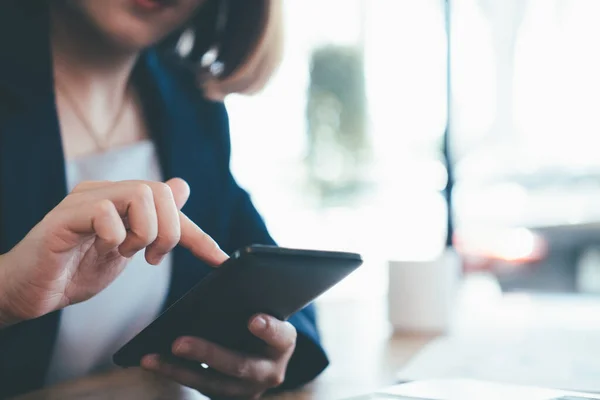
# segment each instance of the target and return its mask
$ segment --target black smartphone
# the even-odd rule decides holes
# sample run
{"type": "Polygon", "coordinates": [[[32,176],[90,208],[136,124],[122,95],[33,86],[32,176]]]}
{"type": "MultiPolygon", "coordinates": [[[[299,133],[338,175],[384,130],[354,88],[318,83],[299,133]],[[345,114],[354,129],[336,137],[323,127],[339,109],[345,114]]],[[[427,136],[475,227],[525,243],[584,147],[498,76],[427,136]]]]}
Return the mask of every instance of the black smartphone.
{"type": "Polygon", "coordinates": [[[362,257],[357,253],[283,248],[275,246],[253,245],[237,251],[225,262],[204,278],[117,352],[113,357],[115,364],[125,367],[139,366],[143,355],[158,354],[167,358],[172,357],[171,346],[176,339],[182,336],[200,337],[230,349],[249,354],[264,352],[264,343],[249,332],[248,325],[251,317],[259,312],[284,320],[299,311],[348,276],[362,264],[362,257]]]}

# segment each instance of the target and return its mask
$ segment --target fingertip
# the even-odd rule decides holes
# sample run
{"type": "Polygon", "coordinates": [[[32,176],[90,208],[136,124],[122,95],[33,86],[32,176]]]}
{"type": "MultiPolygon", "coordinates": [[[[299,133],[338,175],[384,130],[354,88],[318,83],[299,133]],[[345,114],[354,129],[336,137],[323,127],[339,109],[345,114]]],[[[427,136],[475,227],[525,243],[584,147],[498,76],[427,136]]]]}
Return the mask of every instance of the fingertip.
{"type": "Polygon", "coordinates": [[[298,336],[298,332],[296,328],[291,322],[287,321],[284,322],[285,329],[289,331],[291,340],[294,344],[295,345],[298,336]]]}
{"type": "Polygon", "coordinates": [[[147,248],[145,254],[145,258],[147,262],[151,265],[156,266],[160,265],[164,259],[166,255],[160,254],[154,252],[149,248],[147,248]]]}
{"type": "Polygon", "coordinates": [[[154,266],[159,266],[162,262],[164,260],[164,256],[153,256],[152,261],[149,261],[150,264],[154,266]]]}
{"type": "Polygon", "coordinates": [[[181,229],[181,235],[180,244],[190,250],[194,255],[213,267],[219,266],[230,258],[220,247],[216,241],[193,222],[188,216],[181,212],[180,211],[181,229]]]}
{"type": "Polygon", "coordinates": [[[151,354],[143,357],[141,361],[141,366],[146,369],[153,370],[155,370],[159,368],[160,362],[159,356],[156,354],[151,354]]]}
{"type": "Polygon", "coordinates": [[[166,183],[170,186],[177,186],[180,188],[187,188],[189,192],[190,187],[186,180],[180,177],[176,177],[169,179],[166,183]]]}
{"type": "Polygon", "coordinates": [[[173,342],[172,346],[172,350],[173,354],[178,355],[182,355],[188,353],[190,350],[190,338],[184,337],[180,337],[173,342]]]}
{"type": "Polygon", "coordinates": [[[217,252],[216,252],[214,256],[213,263],[212,263],[214,267],[219,267],[229,259],[229,255],[219,248],[217,252]]]}
{"type": "Polygon", "coordinates": [[[167,181],[166,183],[172,190],[176,205],[178,209],[182,208],[190,197],[191,189],[189,185],[186,181],[181,178],[174,178],[167,181]]]}
{"type": "Polygon", "coordinates": [[[267,328],[268,323],[267,320],[267,316],[260,314],[251,318],[249,326],[249,329],[254,333],[260,333],[264,332],[267,328]]]}
{"type": "Polygon", "coordinates": [[[218,243],[209,235],[204,233],[203,235],[203,239],[205,243],[204,249],[198,249],[206,253],[210,264],[214,267],[218,267],[222,265],[226,261],[230,258],[226,252],[222,250],[218,243]]]}

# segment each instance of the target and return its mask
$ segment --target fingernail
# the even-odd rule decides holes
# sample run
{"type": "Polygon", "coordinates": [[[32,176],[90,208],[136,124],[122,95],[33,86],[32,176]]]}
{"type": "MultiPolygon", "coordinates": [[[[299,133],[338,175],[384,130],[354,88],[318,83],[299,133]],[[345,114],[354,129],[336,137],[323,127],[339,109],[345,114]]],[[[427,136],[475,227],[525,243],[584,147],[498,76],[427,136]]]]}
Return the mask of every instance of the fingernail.
{"type": "Polygon", "coordinates": [[[179,341],[175,343],[174,349],[174,353],[179,354],[185,354],[189,352],[190,350],[190,346],[188,342],[184,340],[179,340],[179,341]]]}
{"type": "Polygon", "coordinates": [[[149,356],[145,356],[142,360],[142,367],[149,369],[158,369],[159,365],[159,359],[158,355],[147,355],[149,356]]]}
{"type": "Polygon", "coordinates": [[[267,322],[265,318],[261,316],[257,317],[252,321],[252,328],[256,330],[263,330],[266,328],[267,324],[267,322]]]}

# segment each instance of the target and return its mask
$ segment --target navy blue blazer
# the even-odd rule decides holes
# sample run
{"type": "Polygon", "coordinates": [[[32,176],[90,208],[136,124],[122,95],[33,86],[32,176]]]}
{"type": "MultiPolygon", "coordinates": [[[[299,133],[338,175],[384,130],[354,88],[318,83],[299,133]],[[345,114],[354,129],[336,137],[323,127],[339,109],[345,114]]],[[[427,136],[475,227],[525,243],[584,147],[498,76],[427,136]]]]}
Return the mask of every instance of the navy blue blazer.
{"type": "MultiPolygon", "coordinates": [[[[3,0],[0,10],[0,254],[7,252],[67,194],[64,159],[54,95],[49,38],[48,14],[43,1],[3,0]]],[[[152,137],[157,145],[163,174],[166,178],[181,177],[191,185],[192,194],[183,211],[217,241],[227,253],[252,243],[267,244],[274,243],[247,193],[236,184],[229,167],[230,151],[228,119],[224,104],[206,100],[195,86],[191,75],[149,50],[141,58],[134,72],[134,78],[142,98],[152,137]]],[[[34,320],[24,322],[0,331],[0,398],[38,389],[43,386],[55,340],[61,312],[58,311],[34,320]]],[[[292,388],[312,380],[329,364],[321,345],[315,319],[315,308],[311,305],[290,318],[299,334],[296,350],[290,362],[283,388],[292,388]]],[[[211,268],[178,246],[173,252],[173,276],[165,306],[169,305],[209,272],[211,268]]]]}

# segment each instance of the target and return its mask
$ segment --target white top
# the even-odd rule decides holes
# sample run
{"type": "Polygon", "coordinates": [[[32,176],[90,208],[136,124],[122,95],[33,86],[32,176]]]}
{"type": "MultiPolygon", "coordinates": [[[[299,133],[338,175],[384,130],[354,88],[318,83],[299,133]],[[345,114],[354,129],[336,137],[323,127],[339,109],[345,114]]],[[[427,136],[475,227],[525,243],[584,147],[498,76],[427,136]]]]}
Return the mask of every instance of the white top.
{"type": "MultiPolygon", "coordinates": [[[[171,259],[168,255],[159,266],[154,266],[147,263],[142,250],[134,256],[121,275],[106,289],[88,301],[67,307],[63,310],[57,339],[46,382],[49,385],[114,368],[111,355],[158,316],[168,293],[171,273],[171,259]]],[[[136,179],[141,180],[162,181],[158,160],[153,143],[149,140],[103,153],[89,156],[69,162],[67,166],[67,178],[69,190],[82,181],[96,180],[107,180],[116,181],[136,179]]]]}

